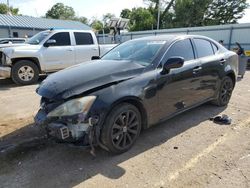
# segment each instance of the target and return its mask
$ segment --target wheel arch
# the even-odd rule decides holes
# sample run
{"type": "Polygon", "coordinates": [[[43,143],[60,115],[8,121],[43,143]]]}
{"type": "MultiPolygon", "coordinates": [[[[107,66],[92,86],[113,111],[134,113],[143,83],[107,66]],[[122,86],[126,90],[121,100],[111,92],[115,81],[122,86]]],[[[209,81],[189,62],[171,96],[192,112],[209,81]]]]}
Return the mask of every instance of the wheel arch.
{"type": "Polygon", "coordinates": [[[111,107],[109,109],[105,119],[107,118],[111,111],[114,107],[121,104],[122,103],[128,103],[133,105],[138,109],[141,114],[142,122],[142,129],[146,129],[147,127],[148,122],[147,121],[147,112],[140,98],[133,96],[127,96],[129,97],[124,97],[119,99],[112,103],[111,107]]]}
{"type": "Polygon", "coordinates": [[[19,58],[13,58],[11,59],[12,63],[12,67],[14,65],[19,61],[24,60],[28,60],[32,62],[38,67],[39,73],[43,73],[42,72],[39,60],[37,59],[39,58],[33,57],[23,57],[19,58]]]}
{"type": "Polygon", "coordinates": [[[234,72],[232,71],[228,72],[227,71],[226,76],[227,76],[231,78],[233,82],[233,83],[235,87],[236,81],[236,76],[234,72]]]}

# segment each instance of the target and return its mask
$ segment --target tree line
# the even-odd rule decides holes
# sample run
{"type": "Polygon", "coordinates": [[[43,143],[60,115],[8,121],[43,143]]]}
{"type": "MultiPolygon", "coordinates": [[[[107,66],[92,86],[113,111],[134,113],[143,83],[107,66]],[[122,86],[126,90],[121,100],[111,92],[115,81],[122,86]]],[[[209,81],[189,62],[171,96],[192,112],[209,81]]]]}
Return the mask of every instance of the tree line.
{"type": "MultiPolygon", "coordinates": [[[[230,24],[237,23],[238,20],[243,17],[245,9],[249,6],[246,0],[143,0],[146,6],[147,7],[141,7],[129,9],[123,9],[120,14],[120,17],[129,19],[128,30],[133,31],[151,30],[157,28],[158,10],[160,10],[160,17],[159,28],[162,29],[186,27],[204,26],[213,25],[230,24]]],[[[115,15],[111,13],[104,14],[101,20],[95,18],[89,19],[85,17],[80,17],[76,16],[74,9],[61,3],[57,3],[48,10],[44,17],[47,18],[70,20],[79,21],[90,26],[97,31],[102,32],[109,33],[109,29],[107,25],[110,18],[115,17],[115,15]]],[[[9,12],[14,15],[18,15],[18,8],[8,7],[4,4],[0,4],[0,14],[6,14],[9,12]]]]}

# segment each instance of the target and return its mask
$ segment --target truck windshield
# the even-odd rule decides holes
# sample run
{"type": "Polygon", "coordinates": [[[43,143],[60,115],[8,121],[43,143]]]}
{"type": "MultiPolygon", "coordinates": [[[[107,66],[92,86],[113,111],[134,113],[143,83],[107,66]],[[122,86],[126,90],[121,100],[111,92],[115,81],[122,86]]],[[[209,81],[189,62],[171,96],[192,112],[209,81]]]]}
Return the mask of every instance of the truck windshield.
{"type": "Polygon", "coordinates": [[[134,41],[129,41],[122,44],[113,49],[101,58],[104,60],[128,60],[135,61],[140,64],[147,66],[147,65],[151,64],[155,57],[158,52],[165,43],[165,41],[153,40],[132,40],[134,41]]]}
{"type": "Polygon", "coordinates": [[[44,40],[50,33],[49,31],[43,31],[45,32],[41,32],[35,35],[29,39],[28,39],[27,43],[30,44],[36,45],[40,44],[40,42],[44,40]]]}

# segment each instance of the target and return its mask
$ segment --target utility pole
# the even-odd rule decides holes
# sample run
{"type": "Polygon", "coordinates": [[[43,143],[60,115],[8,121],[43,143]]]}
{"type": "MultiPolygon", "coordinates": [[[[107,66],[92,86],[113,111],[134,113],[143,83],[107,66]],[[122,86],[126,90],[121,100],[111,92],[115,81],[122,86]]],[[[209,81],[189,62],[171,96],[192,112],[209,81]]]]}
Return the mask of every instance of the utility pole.
{"type": "Polygon", "coordinates": [[[12,15],[11,12],[9,2],[9,0],[7,0],[7,9],[8,9],[7,13],[8,15],[12,15]]]}
{"type": "Polygon", "coordinates": [[[157,30],[159,30],[160,26],[160,12],[161,6],[161,2],[162,1],[158,0],[158,13],[157,26],[157,30]]]}

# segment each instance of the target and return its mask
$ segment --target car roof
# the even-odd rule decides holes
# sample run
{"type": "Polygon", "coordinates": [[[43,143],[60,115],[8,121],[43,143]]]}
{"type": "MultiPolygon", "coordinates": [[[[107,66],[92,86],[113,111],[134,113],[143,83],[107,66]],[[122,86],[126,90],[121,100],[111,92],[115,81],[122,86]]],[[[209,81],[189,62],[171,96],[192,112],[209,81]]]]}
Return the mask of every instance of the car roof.
{"type": "Polygon", "coordinates": [[[165,34],[163,35],[151,36],[139,38],[137,39],[133,39],[135,40],[139,40],[137,41],[142,40],[163,40],[167,42],[171,42],[182,39],[189,38],[201,38],[210,40],[214,41],[214,40],[205,36],[200,35],[196,35],[180,34],[165,34]]]}

